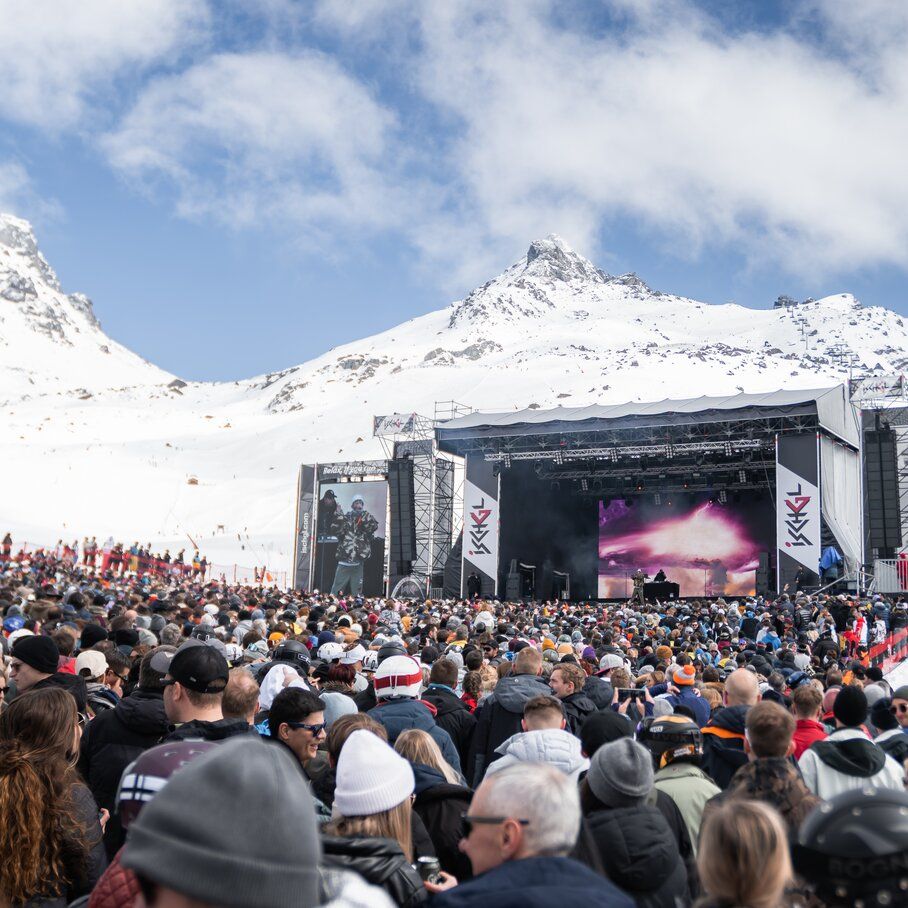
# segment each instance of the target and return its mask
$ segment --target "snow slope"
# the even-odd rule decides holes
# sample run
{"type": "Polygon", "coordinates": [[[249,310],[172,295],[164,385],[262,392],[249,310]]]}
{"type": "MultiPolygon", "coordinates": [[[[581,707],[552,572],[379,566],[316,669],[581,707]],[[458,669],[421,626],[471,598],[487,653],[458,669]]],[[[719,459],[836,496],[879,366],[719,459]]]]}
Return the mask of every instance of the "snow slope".
{"type": "Polygon", "coordinates": [[[847,378],[846,353],[867,370],[902,371],[908,363],[908,331],[901,317],[885,309],[864,307],[848,293],[781,309],[754,310],[735,305],[714,306],[652,290],[635,275],[609,276],[554,237],[533,242],[524,258],[459,302],[281,372],[232,383],[181,383],[104,336],[85,297],[63,294],[26,223],[0,214],[0,464],[21,480],[3,489],[0,523],[22,538],[54,542],[61,528],[73,538],[87,533],[173,545],[196,539],[215,561],[287,567],[292,554],[293,490],[299,463],[382,455],[371,435],[372,415],[396,411],[434,413],[435,401],[455,400],[478,409],[497,410],[671,398],[835,384],[847,378]]]}

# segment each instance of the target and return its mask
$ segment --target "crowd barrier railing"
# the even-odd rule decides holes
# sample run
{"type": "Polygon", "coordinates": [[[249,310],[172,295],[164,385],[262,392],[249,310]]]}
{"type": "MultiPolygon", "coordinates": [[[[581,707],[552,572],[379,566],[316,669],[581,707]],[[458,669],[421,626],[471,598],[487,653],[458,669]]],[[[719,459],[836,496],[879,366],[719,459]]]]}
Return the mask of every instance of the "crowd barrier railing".
{"type": "Polygon", "coordinates": [[[878,666],[885,675],[908,657],[908,628],[902,628],[890,634],[880,643],[871,646],[863,662],[869,666],[878,666]]]}

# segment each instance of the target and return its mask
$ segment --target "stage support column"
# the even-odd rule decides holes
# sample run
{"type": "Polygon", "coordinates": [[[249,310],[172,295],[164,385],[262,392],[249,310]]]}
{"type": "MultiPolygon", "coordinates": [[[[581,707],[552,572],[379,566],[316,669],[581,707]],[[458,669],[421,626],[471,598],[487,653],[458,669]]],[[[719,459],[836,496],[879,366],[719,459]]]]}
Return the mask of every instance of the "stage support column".
{"type": "Polygon", "coordinates": [[[481,580],[481,591],[483,596],[494,596],[498,591],[499,521],[499,499],[500,487],[499,478],[493,464],[485,460],[482,454],[468,454],[465,459],[463,557],[461,579],[462,595],[467,596],[468,577],[475,572],[481,580]]]}
{"type": "Polygon", "coordinates": [[[315,502],[316,494],[315,485],[317,469],[315,465],[301,465],[299,473],[295,533],[294,555],[293,588],[299,590],[310,590],[312,586],[312,558],[315,533],[315,502]]]}
{"type": "Polygon", "coordinates": [[[821,551],[821,520],[819,478],[819,437],[815,434],[792,435],[783,434],[776,437],[776,515],[777,537],[777,578],[779,595],[785,591],[785,584],[789,585],[788,593],[795,592],[794,577],[800,565],[810,572],[806,586],[816,582],[821,551]]]}

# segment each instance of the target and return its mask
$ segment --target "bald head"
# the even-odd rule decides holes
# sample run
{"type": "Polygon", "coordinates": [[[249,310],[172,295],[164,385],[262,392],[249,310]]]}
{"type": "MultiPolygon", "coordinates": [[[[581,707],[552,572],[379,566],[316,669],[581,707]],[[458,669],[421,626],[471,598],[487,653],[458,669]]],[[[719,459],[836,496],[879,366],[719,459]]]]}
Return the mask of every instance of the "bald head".
{"type": "Polygon", "coordinates": [[[727,706],[754,706],[759,700],[759,685],[756,673],[743,668],[736,670],[729,675],[725,683],[725,702],[727,706]]]}

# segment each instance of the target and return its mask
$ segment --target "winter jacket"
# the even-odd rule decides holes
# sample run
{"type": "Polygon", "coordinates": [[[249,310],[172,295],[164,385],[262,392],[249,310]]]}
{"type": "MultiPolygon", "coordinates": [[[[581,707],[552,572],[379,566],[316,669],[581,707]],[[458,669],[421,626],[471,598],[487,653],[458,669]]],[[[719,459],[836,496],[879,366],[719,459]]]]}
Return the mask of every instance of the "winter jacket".
{"type": "Polygon", "coordinates": [[[476,721],[468,706],[447,686],[430,684],[423,697],[424,701],[429,703],[436,708],[435,720],[438,726],[448,732],[457,750],[461,765],[466,767],[476,721]]]}
{"type": "Polygon", "coordinates": [[[518,763],[546,763],[555,767],[568,776],[576,783],[581,772],[587,772],[591,762],[581,754],[581,744],[579,738],[564,729],[542,729],[533,731],[517,733],[506,740],[495,752],[502,757],[490,765],[487,771],[488,775],[518,763]]]}
{"type": "Polygon", "coordinates": [[[634,901],[613,884],[572,858],[544,856],[508,861],[483,873],[471,880],[433,897],[431,908],[550,908],[554,905],[575,905],[587,908],[633,908],[634,901]]]}
{"type": "Polygon", "coordinates": [[[399,908],[412,908],[427,901],[429,895],[418,874],[407,861],[397,841],[388,838],[374,837],[352,837],[324,835],[322,839],[323,862],[326,866],[356,872],[368,882],[383,889],[399,908]]]}
{"type": "Polygon", "coordinates": [[[339,562],[356,563],[365,562],[371,557],[374,534],[378,528],[378,522],[375,517],[365,510],[358,513],[352,509],[345,514],[336,516],[332,524],[332,533],[338,537],[337,558],[339,562]]]}
{"type": "Polygon", "coordinates": [[[571,734],[578,735],[585,719],[591,714],[597,711],[595,703],[582,691],[577,691],[562,699],[561,702],[567,722],[567,729],[571,734]]]}
{"type": "Polygon", "coordinates": [[[472,869],[469,859],[458,848],[462,834],[462,814],[467,812],[472,799],[473,791],[460,785],[448,783],[442,774],[435,769],[421,764],[413,764],[415,783],[415,792],[414,810],[425,826],[443,870],[454,875],[461,882],[472,877],[472,869]]]}
{"type": "Polygon", "coordinates": [[[476,713],[477,723],[473,739],[466,781],[471,782],[474,789],[479,785],[489,764],[500,757],[496,749],[511,736],[520,732],[524,706],[529,699],[542,695],[551,696],[551,689],[540,677],[527,674],[509,675],[500,680],[490,695],[482,701],[476,713]]]}
{"type": "Polygon", "coordinates": [[[908,735],[900,728],[896,728],[881,733],[874,739],[874,743],[881,748],[901,765],[908,759],[908,735]]]}
{"type": "Polygon", "coordinates": [[[690,709],[693,714],[695,723],[701,728],[710,722],[710,703],[690,686],[680,687],[680,693],[670,695],[665,698],[673,707],[684,706],[690,709]]]}
{"type": "Polygon", "coordinates": [[[749,706],[730,706],[717,711],[708,724],[702,727],[704,752],[701,766],[720,789],[725,789],[736,771],[748,761],[743,749],[745,722],[749,706]]]}
{"type": "Polygon", "coordinates": [[[608,708],[612,702],[614,691],[612,684],[606,679],[598,675],[592,675],[587,678],[584,684],[582,691],[594,704],[597,710],[601,711],[608,708]]]}
{"type": "Polygon", "coordinates": [[[793,756],[798,761],[802,755],[814,742],[824,740],[827,736],[827,731],[823,724],[814,720],[804,719],[798,719],[793,737],[794,749],[793,756]]]}
{"type": "Polygon", "coordinates": [[[663,815],[657,808],[642,803],[634,806],[593,811],[586,818],[588,835],[583,837],[578,854],[583,855],[591,843],[595,847],[599,865],[607,878],[633,898],[639,908],[675,908],[676,899],[683,901],[688,897],[687,872],[679,853],[677,843],[663,815]]]}
{"type": "Polygon", "coordinates": [[[103,684],[95,682],[86,683],[87,705],[94,716],[96,716],[102,712],[111,709],[116,706],[120,698],[112,691],[103,684]]]}
{"type": "Polygon", "coordinates": [[[214,721],[194,720],[178,725],[162,738],[161,743],[168,743],[176,741],[221,741],[238,735],[256,733],[254,729],[243,719],[224,719],[214,721]]]}
{"type": "Polygon", "coordinates": [[[89,722],[82,735],[78,768],[99,806],[109,811],[111,815],[104,833],[104,841],[108,856],[113,857],[125,841],[116,806],[116,795],[124,769],[144,751],[157,744],[169,728],[161,691],[147,691],[139,688],[129,696],[120,700],[113,709],[105,710],[89,722]]]}
{"type": "Polygon", "coordinates": [[[383,725],[388,732],[389,742],[392,746],[402,732],[411,729],[419,729],[427,732],[439,746],[446,761],[457,771],[461,771],[460,759],[450,735],[436,723],[431,706],[426,703],[409,698],[381,701],[375,708],[369,711],[368,715],[383,725]]]}
{"type": "Polygon", "coordinates": [[[704,816],[720,804],[730,799],[745,799],[762,801],[769,804],[779,812],[793,837],[805,818],[821,801],[808,789],[796,768],[787,757],[759,758],[749,762],[736,772],[728,788],[707,804],[704,816]]]}
{"type": "Polygon", "coordinates": [[[59,671],[35,683],[30,690],[43,689],[53,687],[60,687],[72,694],[76,701],[78,712],[87,713],[87,694],[86,683],[83,677],[59,671]]]}
{"type": "Polygon", "coordinates": [[[355,704],[360,712],[368,712],[376,707],[377,703],[377,699],[373,685],[371,682],[365,689],[355,694],[353,699],[355,704]]]}
{"type": "Polygon", "coordinates": [[[699,877],[696,865],[696,857],[689,831],[679,807],[671,797],[663,791],[654,787],[646,797],[645,803],[659,810],[663,816],[675,840],[681,858],[687,871],[688,893],[688,902],[693,903],[699,894],[699,877]]]}
{"type": "Polygon", "coordinates": [[[703,812],[708,801],[721,791],[701,769],[691,763],[675,762],[656,771],[654,782],[656,788],[671,797],[678,807],[686,824],[694,852],[696,852],[703,812]]]}
{"type": "Polygon", "coordinates": [[[869,740],[862,730],[853,728],[840,728],[829,735],[825,741],[816,742],[800,759],[799,766],[807,787],[821,799],[828,800],[840,793],[859,788],[892,788],[899,791],[904,790],[902,768],[883,749],[869,740]]]}
{"type": "Polygon", "coordinates": [[[121,853],[118,852],[102,875],[92,892],[88,904],[88,908],[133,908],[140,892],[140,888],[137,877],[133,871],[122,866],[120,862],[121,853]]]}

